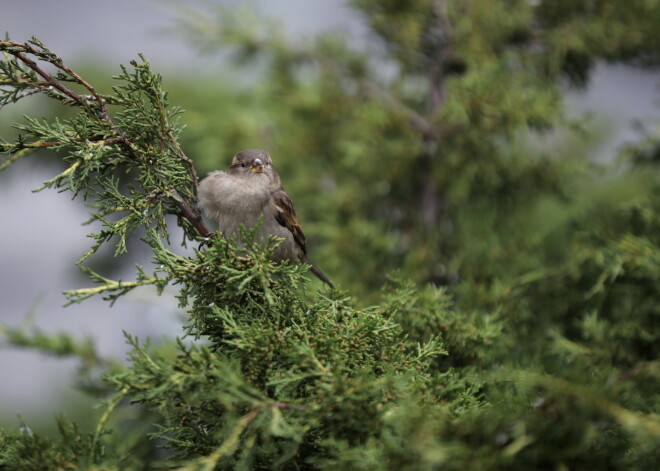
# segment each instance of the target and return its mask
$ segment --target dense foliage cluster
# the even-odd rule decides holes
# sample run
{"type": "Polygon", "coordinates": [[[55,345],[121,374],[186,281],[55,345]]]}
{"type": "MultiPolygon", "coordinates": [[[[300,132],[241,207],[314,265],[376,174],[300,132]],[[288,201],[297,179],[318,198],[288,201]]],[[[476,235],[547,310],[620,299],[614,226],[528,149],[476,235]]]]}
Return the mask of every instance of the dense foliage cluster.
{"type": "Polygon", "coordinates": [[[359,47],[332,33],[304,43],[291,40],[277,26],[224,9],[181,17],[180,30],[207,50],[230,47],[244,73],[259,76],[249,86],[172,84],[170,97],[144,59],[120,70],[110,94],[103,94],[36,39],[26,43],[0,41],[0,105],[7,105],[40,92],[65,106],[58,119],[25,118],[16,141],[1,140],[4,168],[36,150],[56,150],[67,167],[44,185],[95,201],[92,218],[104,226],[80,261],[86,264],[102,245],[115,243],[117,256],[127,251],[127,239],[139,233],[153,254],[152,270],[137,266],[135,281],[121,283],[85,267],[95,286],[65,293],[72,303],[100,294],[112,302],[138,286],[174,287],[188,316],[180,340],[154,345],[126,334],[131,348],[127,367],[99,358],[92,343],[4,326],[2,332],[9,343],[81,358],[80,387],[104,398],[97,428],[88,432],[59,416],[57,437],[47,437],[25,424],[18,430],[0,430],[0,469],[308,469],[403,470],[656,469],[660,463],[660,294],[659,137],[651,133],[624,151],[617,169],[593,168],[577,148],[565,153],[533,144],[538,134],[582,127],[564,117],[562,98],[567,86],[585,86],[596,61],[624,61],[637,66],[658,64],[660,9],[658,2],[480,0],[471,2],[358,0],[351,2],[374,36],[359,47]],[[315,259],[343,290],[313,290],[303,267],[272,263],[268,257],[278,239],[265,248],[211,236],[195,210],[196,171],[223,167],[234,151],[252,146],[269,149],[310,235],[315,259]],[[168,242],[174,214],[194,252],[189,257],[174,252],[168,242]],[[185,115],[170,100],[190,110],[185,115]]]}

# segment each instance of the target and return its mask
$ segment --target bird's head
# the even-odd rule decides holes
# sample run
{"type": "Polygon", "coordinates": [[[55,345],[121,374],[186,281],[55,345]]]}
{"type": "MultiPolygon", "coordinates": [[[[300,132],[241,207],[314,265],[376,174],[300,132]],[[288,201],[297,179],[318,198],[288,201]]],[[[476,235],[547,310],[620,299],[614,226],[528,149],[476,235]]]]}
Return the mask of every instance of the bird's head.
{"type": "Polygon", "coordinates": [[[262,174],[269,177],[273,172],[272,165],[272,160],[267,151],[255,149],[251,149],[237,152],[233,158],[232,163],[229,169],[229,173],[237,176],[252,177],[262,174]]]}

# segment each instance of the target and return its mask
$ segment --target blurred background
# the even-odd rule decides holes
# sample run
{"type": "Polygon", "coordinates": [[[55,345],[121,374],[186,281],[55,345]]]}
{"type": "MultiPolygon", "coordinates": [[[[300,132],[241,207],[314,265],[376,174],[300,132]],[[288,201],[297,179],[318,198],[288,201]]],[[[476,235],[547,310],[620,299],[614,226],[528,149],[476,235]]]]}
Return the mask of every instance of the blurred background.
{"type": "MultiPolygon", "coordinates": [[[[310,258],[361,303],[374,302],[387,274],[398,272],[419,282],[451,287],[469,307],[495,305],[521,277],[536,273],[564,258],[574,224],[591,206],[630,201],[652,188],[654,172],[629,170],[637,160],[656,160],[660,96],[657,45],[649,42],[653,32],[616,13],[601,16],[573,10],[569,3],[521,2],[513,15],[502,2],[476,2],[464,12],[426,11],[427,2],[411,2],[409,7],[395,7],[388,2],[324,0],[179,2],[137,0],[108,2],[23,0],[2,5],[0,29],[20,43],[35,35],[98,88],[109,93],[113,76],[141,52],[162,76],[172,104],[184,108],[182,144],[201,174],[226,166],[237,149],[268,148],[297,207],[309,239],[310,258]],[[440,33],[427,25],[430,20],[442,25],[440,33]]],[[[137,290],[111,307],[98,297],[64,308],[63,291],[90,285],[74,263],[89,247],[86,205],[64,193],[32,192],[60,169],[55,153],[19,161],[0,174],[0,218],[0,324],[35,326],[47,332],[69,331],[79,338],[93,337],[102,356],[121,358],[126,349],[122,331],[157,340],[180,335],[185,313],[178,310],[171,292],[158,298],[149,290],[137,290]]],[[[0,425],[15,427],[18,413],[30,421],[48,420],[57,411],[67,411],[75,420],[83,399],[72,384],[77,362],[0,345],[0,425]]],[[[150,264],[139,240],[133,240],[128,255],[114,260],[111,249],[90,260],[94,269],[111,278],[132,280],[135,263],[150,264]]],[[[36,97],[0,109],[0,135],[8,140],[17,134],[10,126],[24,115],[51,117],[68,111],[36,97]]]]}

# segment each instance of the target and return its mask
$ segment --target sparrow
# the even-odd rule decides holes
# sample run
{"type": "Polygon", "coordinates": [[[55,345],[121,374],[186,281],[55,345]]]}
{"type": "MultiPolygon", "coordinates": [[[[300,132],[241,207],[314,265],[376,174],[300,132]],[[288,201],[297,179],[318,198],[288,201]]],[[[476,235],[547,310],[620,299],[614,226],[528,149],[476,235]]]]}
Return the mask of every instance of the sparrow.
{"type": "Polygon", "coordinates": [[[252,229],[263,216],[263,222],[257,232],[257,240],[266,241],[270,235],[285,239],[275,250],[272,259],[277,262],[288,261],[295,263],[305,263],[311,266],[311,271],[331,288],[335,288],[325,274],[307,258],[305,236],[297,216],[291,199],[282,186],[280,178],[272,163],[271,156],[265,150],[249,149],[236,153],[228,170],[212,172],[198,184],[198,205],[204,217],[215,224],[224,237],[230,237],[238,233],[240,225],[252,229]]]}

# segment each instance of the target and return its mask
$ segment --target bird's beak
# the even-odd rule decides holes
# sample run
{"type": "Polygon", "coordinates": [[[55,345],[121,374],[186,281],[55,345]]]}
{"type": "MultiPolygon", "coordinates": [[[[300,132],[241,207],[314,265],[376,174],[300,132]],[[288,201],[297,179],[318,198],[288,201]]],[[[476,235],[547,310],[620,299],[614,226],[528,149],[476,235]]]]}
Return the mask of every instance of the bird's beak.
{"type": "Polygon", "coordinates": [[[262,160],[260,159],[255,159],[252,164],[250,169],[252,173],[263,173],[264,171],[264,164],[262,160]]]}

